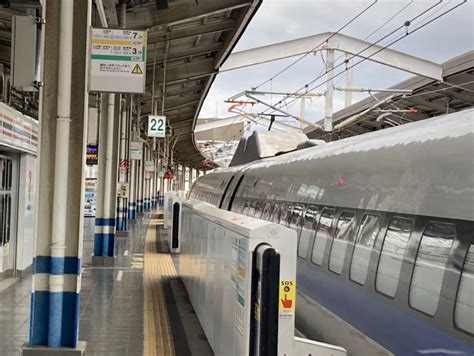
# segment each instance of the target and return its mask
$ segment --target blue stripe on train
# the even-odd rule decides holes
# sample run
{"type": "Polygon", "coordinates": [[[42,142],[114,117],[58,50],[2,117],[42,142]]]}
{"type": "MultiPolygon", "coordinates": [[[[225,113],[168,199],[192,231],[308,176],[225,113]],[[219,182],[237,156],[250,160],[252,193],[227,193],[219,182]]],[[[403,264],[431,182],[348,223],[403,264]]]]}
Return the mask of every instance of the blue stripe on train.
{"type": "Polygon", "coordinates": [[[297,271],[297,288],[307,296],[337,315],[387,349],[398,355],[407,355],[422,354],[416,351],[439,349],[446,349],[454,351],[464,352],[470,355],[474,354],[474,347],[418,319],[367,295],[362,292],[343,283],[307,263],[298,262],[297,271]]]}

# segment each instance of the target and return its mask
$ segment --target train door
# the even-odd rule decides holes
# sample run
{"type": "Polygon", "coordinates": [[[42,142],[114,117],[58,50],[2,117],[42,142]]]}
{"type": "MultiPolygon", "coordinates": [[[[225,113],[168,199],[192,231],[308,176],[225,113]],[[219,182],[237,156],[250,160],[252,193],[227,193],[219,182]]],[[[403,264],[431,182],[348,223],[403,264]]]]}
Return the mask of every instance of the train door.
{"type": "Polygon", "coordinates": [[[9,270],[13,270],[15,265],[16,247],[16,241],[15,237],[16,229],[16,208],[18,195],[17,192],[17,183],[18,179],[17,174],[17,160],[5,155],[0,152],[0,273],[9,270]]]}

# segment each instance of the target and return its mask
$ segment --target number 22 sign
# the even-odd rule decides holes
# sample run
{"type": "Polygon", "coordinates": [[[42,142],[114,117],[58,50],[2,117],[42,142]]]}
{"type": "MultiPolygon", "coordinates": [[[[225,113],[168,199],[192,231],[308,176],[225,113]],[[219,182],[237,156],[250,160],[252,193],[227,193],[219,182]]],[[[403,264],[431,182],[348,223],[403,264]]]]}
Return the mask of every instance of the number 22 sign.
{"type": "Polygon", "coordinates": [[[156,116],[150,115],[148,119],[148,137],[157,137],[164,138],[166,133],[166,117],[164,116],[156,116]]]}

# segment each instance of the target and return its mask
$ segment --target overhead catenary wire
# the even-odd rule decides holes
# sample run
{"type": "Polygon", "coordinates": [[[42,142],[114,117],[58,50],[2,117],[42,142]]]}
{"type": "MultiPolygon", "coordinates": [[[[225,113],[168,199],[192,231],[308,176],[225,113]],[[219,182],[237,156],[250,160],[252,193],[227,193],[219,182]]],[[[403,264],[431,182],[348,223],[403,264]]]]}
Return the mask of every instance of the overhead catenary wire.
{"type": "MultiPolygon", "coordinates": [[[[254,91],[263,85],[269,82],[273,84],[273,79],[275,78],[293,66],[320,47],[320,46],[328,41],[359,18],[378,2],[376,0],[367,6],[342,26],[335,32],[334,32],[326,39],[320,43],[311,50],[307,52],[289,65],[284,68],[267,80],[256,86],[252,88],[254,91]]],[[[391,21],[395,17],[403,11],[415,1],[411,0],[411,2],[406,5],[391,18],[386,21],[391,21]]],[[[366,39],[374,34],[387,24],[386,22],[380,26],[366,37],[366,39]]],[[[326,74],[324,68],[318,75],[318,77],[326,74]]],[[[289,107],[294,104],[295,100],[292,101],[292,102],[285,106],[289,107]]],[[[278,105],[282,103],[282,100],[281,100],[274,105],[278,105]]],[[[237,136],[235,135],[230,139],[232,140],[237,136]]],[[[322,57],[322,60],[324,64],[324,57],[322,57]]],[[[268,109],[263,112],[265,113],[270,109],[268,109]]],[[[336,61],[342,57],[341,55],[336,61]]]]}
{"type": "MultiPolygon", "coordinates": [[[[369,59],[376,54],[423,28],[467,2],[467,0],[463,0],[462,2],[456,5],[412,30],[413,31],[406,32],[401,36],[380,48],[380,49],[373,53],[369,56],[349,66],[345,69],[315,86],[308,89],[307,88],[312,84],[323,77],[326,73],[315,78],[296,91],[291,95],[294,99],[290,101],[290,103],[297,100],[306,94],[300,91],[306,88],[307,91],[312,91],[318,88],[352,68],[369,59]]],[[[441,0],[436,4],[431,6],[412,19],[407,21],[402,25],[368,46],[352,56],[351,59],[358,56],[365,51],[371,48],[393,34],[400,30],[401,28],[406,27],[406,23],[411,23],[434,8],[436,6],[442,3],[442,0],[441,0]]],[[[333,67],[328,73],[332,72],[345,63],[345,61],[333,67]]],[[[287,96],[274,105],[278,105],[287,100],[290,96],[287,96]]],[[[268,109],[263,112],[265,112],[272,109],[268,109]]]]}
{"type": "Polygon", "coordinates": [[[321,46],[335,36],[341,31],[347,27],[360,17],[376,4],[379,0],[375,0],[367,6],[355,16],[338,29],[336,32],[331,33],[331,35],[327,38],[319,43],[312,49],[299,57],[281,70],[268,79],[254,87],[253,86],[253,90],[256,90],[262,86],[270,82],[277,77],[289,69],[302,60],[310,54],[314,52],[321,46]]]}
{"type": "MultiPolygon", "coordinates": [[[[281,105],[283,102],[286,105],[290,105],[303,96],[307,92],[314,90],[327,83],[327,81],[332,79],[342,74],[346,71],[358,65],[383,50],[432,23],[438,19],[446,15],[467,2],[467,0],[463,0],[463,1],[443,12],[439,15],[430,19],[414,29],[410,31],[407,31],[401,36],[392,41],[371,55],[358,61],[332,77],[312,88],[308,89],[309,86],[328,73],[328,72],[318,76],[293,93],[294,99],[289,102],[285,102],[290,96],[289,94],[274,105],[281,105]],[[305,88],[307,90],[301,93],[305,88]]],[[[440,0],[423,11],[397,28],[370,45],[351,57],[352,59],[377,44],[391,36],[405,27],[408,29],[408,25],[417,20],[441,4],[444,1],[440,0]]],[[[345,61],[331,69],[330,73],[345,63],[345,61]]],[[[433,16],[435,14],[431,13],[425,19],[433,16]]],[[[272,109],[266,109],[263,113],[270,111],[272,109]]],[[[406,9],[410,3],[399,12],[400,12],[406,9]]],[[[451,0],[443,8],[453,1],[451,0]]],[[[441,9],[435,12],[437,13],[443,9],[441,9]]],[[[441,90],[445,90],[448,88],[440,89],[441,90]]],[[[276,110],[271,111],[275,112],[276,110]]]]}

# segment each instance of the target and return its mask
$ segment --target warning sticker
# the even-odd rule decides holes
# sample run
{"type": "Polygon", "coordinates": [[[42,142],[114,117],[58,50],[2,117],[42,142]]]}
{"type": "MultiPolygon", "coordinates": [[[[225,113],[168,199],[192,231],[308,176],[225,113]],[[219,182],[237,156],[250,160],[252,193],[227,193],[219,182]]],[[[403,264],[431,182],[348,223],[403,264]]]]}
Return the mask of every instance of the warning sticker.
{"type": "Polygon", "coordinates": [[[279,299],[279,318],[294,318],[295,304],[296,286],[296,282],[292,280],[280,280],[279,299]]]}
{"type": "Polygon", "coordinates": [[[136,64],[131,73],[134,74],[143,74],[142,70],[139,65],[140,64],[136,64]]]}

